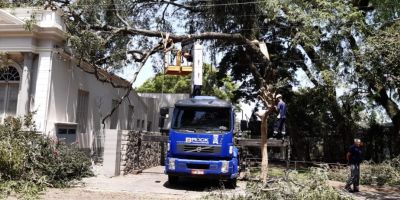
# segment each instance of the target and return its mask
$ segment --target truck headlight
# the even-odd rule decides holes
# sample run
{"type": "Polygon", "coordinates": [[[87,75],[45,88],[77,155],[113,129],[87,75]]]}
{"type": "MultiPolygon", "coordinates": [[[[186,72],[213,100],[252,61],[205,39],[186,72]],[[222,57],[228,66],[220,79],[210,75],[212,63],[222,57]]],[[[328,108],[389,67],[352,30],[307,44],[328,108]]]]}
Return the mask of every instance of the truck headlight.
{"type": "Polygon", "coordinates": [[[222,173],[227,173],[229,170],[229,161],[222,161],[221,170],[222,173]]]}
{"type": "Polygon", "coordinates": [[[230,146],[229,149],[229,154],[233,154],[233,146],[230,146]]]}
{"type": "Polygon", "coordinates": [[[167,145],[167,151],[170,151],[170,142],[168,142],[167,145]]]}
{"type": "Polygon", "coordinates": [[[175,159],[174,158],[170,158],[169,161],[169,169],[171,170],[175,170],[175,159]]]}

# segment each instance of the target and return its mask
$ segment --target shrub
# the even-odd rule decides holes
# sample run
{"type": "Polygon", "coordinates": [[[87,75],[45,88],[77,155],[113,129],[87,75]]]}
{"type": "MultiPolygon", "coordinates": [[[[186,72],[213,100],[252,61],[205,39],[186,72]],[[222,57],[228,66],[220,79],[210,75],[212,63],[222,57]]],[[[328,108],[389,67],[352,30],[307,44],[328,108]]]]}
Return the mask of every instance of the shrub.
{"type": "Polygon", "coordinates": [[[83,177],[93,175],[90,169],[91,165],[90,159],[81,151],[73,145],[67,145],[51,138],[36,133],[32,120],[32,116],[28,115],[24,119],[18,118],[8,118],[4,124],[0,124],[0,197],[9,195],[12,193],[17,193],[22,195],[22,197],[31,197],[36,195],[46,187],[66,187],[75,180],[79,180],[83,177]]]}
{"type": "Polygon", "coordinates": [[[332,180],[343,182],[346,182],[350,172],[347,167],[334,167],[329,170],[328,177],[331,181],[332,180]]]}
{"type": "MultiPolygon", "coordinates": [[[[361,169],[360,184],[366,185],[377,184],[378,186],[389,185],[400,185],[400,156],[393,159],[385,161],[381,163],[376,163],[368,161],[361,164],[360,169],[361,169]]],[[[346,181],[348,176],[349,176],[350,172],[348,168],[334,168],[329,171],[329,179],[344,182],[346,181]]]]}

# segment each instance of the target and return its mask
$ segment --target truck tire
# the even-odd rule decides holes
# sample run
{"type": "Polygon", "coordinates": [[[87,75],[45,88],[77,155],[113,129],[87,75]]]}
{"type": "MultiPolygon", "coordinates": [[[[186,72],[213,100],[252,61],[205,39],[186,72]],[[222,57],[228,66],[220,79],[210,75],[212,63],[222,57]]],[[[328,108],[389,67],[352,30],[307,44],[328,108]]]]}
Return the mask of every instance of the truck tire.
{"type": "Polygon", "coordinates": [[[233,179],[231,179],[227,180],[226,185],[226,187],[231,189],[235,189],[237,185],[237,179],[235,178],[233,179]]]}
{"type": "Polygon", "coordinates": [[[179,177],[177,176],[172,175],[168,175],[168,179],[169,185],[176,185],[178,183],[179,179],[179,177]]]}

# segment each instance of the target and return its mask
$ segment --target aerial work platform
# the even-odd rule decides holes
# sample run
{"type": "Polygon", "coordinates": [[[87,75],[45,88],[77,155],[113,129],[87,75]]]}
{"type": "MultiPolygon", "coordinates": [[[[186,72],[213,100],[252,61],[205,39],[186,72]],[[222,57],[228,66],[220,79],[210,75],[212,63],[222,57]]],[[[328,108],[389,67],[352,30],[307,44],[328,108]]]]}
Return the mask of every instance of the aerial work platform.
{"type": "Polygon", "coordinates": [[[188,75],[192,73],[192,67],[190,66],[168,66],[166,69],[165,74],[172,75],[188,75]]]}
{"type": "Polygon", "coordinates": [[[183,59],[182,52],[183,51],[179,50],[176,55],[176,65],[167,65],[166,69],[165,70],[165,74],[172,75],[181,75],[183,76],[191,74],[193,70],[193,67],[191,66],[182,66],[181,64],[183,59]]]}

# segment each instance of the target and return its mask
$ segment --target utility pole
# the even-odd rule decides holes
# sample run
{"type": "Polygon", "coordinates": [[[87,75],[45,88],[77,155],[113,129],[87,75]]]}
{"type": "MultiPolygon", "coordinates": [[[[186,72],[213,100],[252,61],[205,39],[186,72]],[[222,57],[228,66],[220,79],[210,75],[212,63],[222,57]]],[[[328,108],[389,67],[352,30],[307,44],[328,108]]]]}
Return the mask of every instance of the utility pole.
{"type": "Polygon", "coordinates": [[[191,82],[192,88],[192,93],[191,95],[192,97],[201,95],[202,84],[203,74],[203,47],[201,44],[195,43],[193,49],[193,61],[192,80],[192,84],[191,82]]]}

